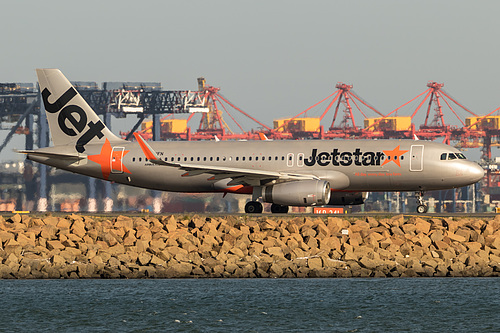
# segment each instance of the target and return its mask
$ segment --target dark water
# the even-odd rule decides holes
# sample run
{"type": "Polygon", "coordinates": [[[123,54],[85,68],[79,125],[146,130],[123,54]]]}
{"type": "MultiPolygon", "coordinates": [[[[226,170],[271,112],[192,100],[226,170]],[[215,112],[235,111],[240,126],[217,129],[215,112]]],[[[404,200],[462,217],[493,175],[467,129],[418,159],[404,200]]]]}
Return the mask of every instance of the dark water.
{"type": "Polygon", "coordinates": [[[0,280],[0,332],[42,331],[59,332],[232,332],[236,331],[249,332],[500,332],[500,278],[457,278],[421,279],[256,279],[234,280],[211,279],[185,280],[0,280]]]}

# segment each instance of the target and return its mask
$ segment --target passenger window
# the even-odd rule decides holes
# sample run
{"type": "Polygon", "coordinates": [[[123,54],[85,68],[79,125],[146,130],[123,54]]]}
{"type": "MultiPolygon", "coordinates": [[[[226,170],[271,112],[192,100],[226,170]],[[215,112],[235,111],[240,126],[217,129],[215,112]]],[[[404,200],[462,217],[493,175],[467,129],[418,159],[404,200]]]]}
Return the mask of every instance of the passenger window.
{"type": "Polygon", "coordinates": [[[200,161],[200,157],[197,157],[197,161],[200,161]]]}
{"type": "Polygon", "coordinates": [[[184,161],[187,161],[187,157],[184,157],[184,161]]]}
{"type": "Polygon", "coordinates": [[[210,157],[210,161],[213,161],[213,157],[210,157]]]}
{"type": "Polygon", "coordinates": [[[236,157],[236,161],[239,161],[239,157],[236,157]]]}
{"type": "Polygon", "coordinates": [[[140,158],[139,156],[139,162],[143,161],[142,160],[141,156],[140,158]]]}
{"type": "Polygon", "coordinates": [[[275,161],[278,161],[278,156],[275,156],[275,161]]]}
{"type": "Polygon", "coordinates": [[[132,161],[135,162],[135,157],[134,158],[133,156],[132,161]]]}
{"type": "Polygon", "coordinates": [[[245,157],[243,155],[242,160],[243,161],[245,161],[245,157]]]}
{"type": "Polygon", "coordinates": [[[192,161],[195,159],[192,157],[189,159],[192,161]]]}
{"type": "Polygon", "coordinates": [[[203,161],[206,161],[207,157],[205,157],[204,156],[203,161]]]}
{"type": "Polygon", "coordinates": [[[255,160],[258,161],[259,157],[257,156],[256,155],[255,160]]]}
{"type": "Polygon", "coordinates": [[[283,157],[282,155],[282,161],[286,160],[285,159],[284,155],[283,157]]]}
{"type": "Polygon", "coordinates": [[[454,153],[449,153],[448,156],[448,160],[453,160],[457,158],[454,153]]]}
{"type": "Polygon", "coordinates": [[[269,155],[268,160],[271,161],[272,159],[271,155],[270,157],[269,155]]]}
{"type": "Polygon", "coordinates": [[[447,153],[442,153],[440,157],[440,160],[446,160],[447,158],[447,153]]]}
{"type": "Polygon", "coordinates": [[[250,155],[249,160],[250,161],[252,161],[252,157],[250,155]]]}
{"type": "Polygon", "coordinates": [[[304,163],[304,153],[299,153],[298,155],[297,166],[302,167],[303,167],[304,163]]]}
{"type": "Polygon", "coordinates": [[[219,161],[219,157],[217,157],[216,160],[219,161]]]}
{"type": "Polygon", "coordinates": [[[177,161],[180,161],[182,159],[179,157],[178,156],[177,161]]]}

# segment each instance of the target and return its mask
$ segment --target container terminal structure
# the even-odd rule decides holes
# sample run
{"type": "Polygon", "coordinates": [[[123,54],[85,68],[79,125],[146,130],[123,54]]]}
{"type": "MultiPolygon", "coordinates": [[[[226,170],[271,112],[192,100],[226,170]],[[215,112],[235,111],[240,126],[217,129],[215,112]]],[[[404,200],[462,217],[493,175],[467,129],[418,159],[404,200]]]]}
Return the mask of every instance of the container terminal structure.
{"type": "MultiPolygon", "coordinates": [[[[441,202],[448,202],[456,212],[457,203],[470,206],[461,210],[476,211],[479,201],[489,204],[500,199],[500,171],[491,153],[492,147],[500,146],[500,116],[496,113],[500,108],[493,110],[484,116],[476,114],[461,104],[443,89],[444,84],[431,81],[427,83],[427,90],[387,114],[379,111],[353,91],[353,85],[340,82],[335,85],[336,91],[293,117],[274,120],[272,127],[266,125],[238,107],[221,94],[221,89],[206,84],[205,78],[198,78],[198,90],[165,90],[157,82],[103,82],[101,89],[96,82],[73,82],[76,88],[101,117],[107,126],[111,128],[111,118],[136,117],[134,124],[129,130],[119,132],[123,138],[130,139],[133,132],[139,131],[145,139],[160,140],[256,140],[264,138],[277,140],[330,139],[361,139],[416,138],[424,140],[441,140],[462,149],[481,148],[481,162],[486,171],[485,180],[471,190],[460,194],[455,191],[436,194],[441,202]],[[243,119],[254,124],[254,129],[246,130],[241,124],[243,119]],[[449,125],[450,114],[459,121],[459,126],[449,125]],[[416,126],[417,114],[425,117],[422,125],[416,126]],[[355,121],[355,115],[364,117],[362,124],[355,121]],[[468,117],[463,118],[458,114],[465,112],[468,117]],[[331,123],[326,115],[332,115],[331,123]],[[412,114],[404,114],[409,109],[412,114]],[[197,128],[191,129],[193,122],[197,128]],[[321,115],[310,116],[315,112],[321,115]]],[[[0,200],[0,210],[11,211],[14,205],[18,211],[27,205],[21,207],[19,189],[23,188],[24,200],[33,203],[26,208],[39,211],[54,210],[76,211],[84,207],[89,211],[112,211],[114,194],[111,183],[98,181],[94,179],[50,171],[43,165],[32,165],[30,161],[3,164],[0,169],[0,185],[3,194],[0,200]],[[48,202],[49,190],[53,192],[54,184],[71,182],[68,177],[79,182],[80,190],[86,192],[87,204],[82,204],[60,199],[60,207],[48,202]],[[18,193],[19,199],[16,206],[13,199],[17,196],[8,193],[18,193]]],[[[0,144],[1,153],[14,135],[25,135],[25,149],[48,146],[49,142],[48,131],[45,115],[37,87],[30,83],[0,83],[0,117],[3,131],[8,133],[0,144]]],[[[384,197],[400,211],[404,211],[405,198],[402,194],[394,198],[384,197]]],[[[160,193],[153,193],[154,211],[158,210],[160,203],[160,193]]],[[[58,193],[50,193],[51,198],[58,193]]]]}

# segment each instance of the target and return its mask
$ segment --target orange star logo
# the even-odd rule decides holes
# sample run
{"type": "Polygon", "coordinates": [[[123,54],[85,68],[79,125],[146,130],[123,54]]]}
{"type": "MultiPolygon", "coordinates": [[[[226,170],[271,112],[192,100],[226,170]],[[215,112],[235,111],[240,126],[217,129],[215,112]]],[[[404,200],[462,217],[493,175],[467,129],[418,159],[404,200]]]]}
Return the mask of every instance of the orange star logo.
{"type": "Polygon", "coordinates": [[[382,166],[392,161],[400,167],[401,167],[400,162],[400,157],[407,152],[409,151],[407,150],[400,150],[400,146],[398,145],[396,148],[390,151],[388,150],[384,150],[383,152],[387,157],[387,159],[383,162],[382,166]]]}
{"type": "Polygon", "coordinates": [[[122,159],[129,151],[117,150],[113,150],[110,143],[107,138],[101,149],[100,154],[94,155],[89,155],[88,158],[90,160],[101,165],[101,169],[104,180],[108,180],[109,176],[112,171],[131,173],[123,164],[122,159]]]}

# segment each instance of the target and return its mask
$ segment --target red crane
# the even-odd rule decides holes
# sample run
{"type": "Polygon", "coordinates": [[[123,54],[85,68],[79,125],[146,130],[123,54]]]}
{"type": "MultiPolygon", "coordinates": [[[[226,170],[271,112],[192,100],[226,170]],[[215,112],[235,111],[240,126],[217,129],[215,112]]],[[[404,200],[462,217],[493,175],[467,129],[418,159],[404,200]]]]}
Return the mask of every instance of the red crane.
{"type": "Polygon", "coordinates": [[[283,119],[282,123],[276,122],[271,138],[282,139],[321,138],[329,139],[338,138],[354,138],[373,137],[380,134],[373,132],[365,133],[363,129],[356,125],[353,111],[357,110],[365,119],[369,118],[360,106],[360,104],[375,112],[378,115],[383,116],[383,114],[377,110],[352,91],[353,86],[340,82],[335,85],[337,90],[330,95],[293,117],[288,119],[283,119]],[[306,115],[308,111],[317,107],[321,104],[329,100],[328,104],[322,113],[318,118],[301,118],[301,116],[306,115]],[[324,132],[324,127],[320,123],[328,113],[335,105],[333,118],[330,126],[327,132],[324,132]],[[301,119],[304,123],[304,126],[295,126],[301,119]]]}

